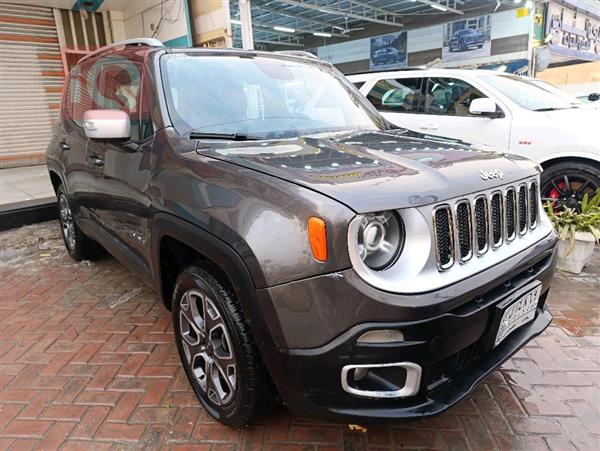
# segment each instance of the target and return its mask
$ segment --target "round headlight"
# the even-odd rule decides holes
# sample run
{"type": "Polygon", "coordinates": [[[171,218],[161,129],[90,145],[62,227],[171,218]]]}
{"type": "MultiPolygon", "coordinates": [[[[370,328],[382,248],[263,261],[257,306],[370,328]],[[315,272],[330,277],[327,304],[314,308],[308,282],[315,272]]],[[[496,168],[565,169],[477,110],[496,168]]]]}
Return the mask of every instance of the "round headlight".
{"type": "Polygon", "coordinates": [[[399,256],[403,246],[404,240],[404,230],[401,220],[395,212],[389,211],[365,215],[364,214],[357,232],[357,247],[358,255],[368,268],[375,270],[382,270],[387,268],[393,264],[399,256]]]}

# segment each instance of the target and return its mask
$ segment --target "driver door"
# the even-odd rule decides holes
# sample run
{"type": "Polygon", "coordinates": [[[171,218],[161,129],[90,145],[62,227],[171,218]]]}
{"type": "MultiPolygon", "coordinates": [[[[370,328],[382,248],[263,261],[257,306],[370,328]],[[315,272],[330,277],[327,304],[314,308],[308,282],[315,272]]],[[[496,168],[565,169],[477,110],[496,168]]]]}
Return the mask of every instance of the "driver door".
{"type": "Polygon", "coordinates": [[[131,136],[129,140],[110,140],[88,139],[87,148],[88,169],[94,182],[90,209],[93,217],[114,253],[124,259],[144,278],[150,277],[149,263],[150,259],[150,200],[147,194],[148,183],[151,174],[153,133],[146,90],[144,84],[144,70],[141,64],[122,59],[118,61],[107,59],[100,67],[95,101],[97,109],[116,109],[125,111],[129,114],[131,126],[131,136]]]}
{"type": "Polygon", "coordinates": [[[471,84],[459,78],[447,77],[427,77],[424,89],[424,98],[422,106],[422,123],[427,125],[426,133],[458,139],[471,143],[488,145],[503,151],[508,150],[510,139],[511,116],[507,109],[497,106],[502,112],[502,116],[494,118],[470,114],[469,109],[472,100],[487,96],[471,84]]]}

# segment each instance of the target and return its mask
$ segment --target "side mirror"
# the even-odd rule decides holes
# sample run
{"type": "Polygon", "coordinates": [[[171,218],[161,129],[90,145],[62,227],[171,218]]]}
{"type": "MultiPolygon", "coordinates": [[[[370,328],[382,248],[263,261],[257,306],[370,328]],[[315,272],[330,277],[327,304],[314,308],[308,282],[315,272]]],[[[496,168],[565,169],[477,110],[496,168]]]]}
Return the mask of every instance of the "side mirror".
{"type": "Polygon", "coordinates": [[[469,108],[469,112],[474,115],[486,116],[487,117],[494,118],[499,116],[496,103],[492,99],[488,98],[478,98],[471,101],[469,108]]]}
{"type": "Polygon", "coordinates": [[[589,102],[594,102],[600,100],[600,93],[593,93],[589,94],[587,99],[588,99],[589,102]]]}
{"type": "Polygon", "coordinates": [[[84,128],[86,136],[93,139],[126,139],[130,137],[131,133],[131,127],[129,115],[125,111],[113,109],[109,110],[89,110],[84,113],[84,128]]]}

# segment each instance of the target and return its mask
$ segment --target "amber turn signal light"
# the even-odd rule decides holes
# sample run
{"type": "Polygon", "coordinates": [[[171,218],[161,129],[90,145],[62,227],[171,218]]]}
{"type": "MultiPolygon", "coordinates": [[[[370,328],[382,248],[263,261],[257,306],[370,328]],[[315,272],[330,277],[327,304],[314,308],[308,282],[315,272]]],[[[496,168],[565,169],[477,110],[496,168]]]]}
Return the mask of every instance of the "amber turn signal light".
{"type": "Polygon", "coordinates": [[[324,221],[320,218],[314,217],[310,217],[308,221],[308,234],[312,252],[315,259],[322,262],[327,261],[327,248],[326,225],[324,221]]]}

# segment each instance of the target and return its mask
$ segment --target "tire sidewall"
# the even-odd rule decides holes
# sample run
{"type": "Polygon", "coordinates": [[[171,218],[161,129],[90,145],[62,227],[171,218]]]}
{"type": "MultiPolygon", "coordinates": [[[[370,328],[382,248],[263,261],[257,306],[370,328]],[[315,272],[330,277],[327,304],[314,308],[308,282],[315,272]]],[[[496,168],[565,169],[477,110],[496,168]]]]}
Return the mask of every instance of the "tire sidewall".
{"type": "Polygon", "coordinates": [[[60,230],[61,235],[66,249],[68,253],[74,260],[79,261],[81,260],[81,245],[80,234],[76,220],[69,197],[61,185],[57,190],[57,206],[59,218],[60,230]],[[74,240],[75,244],[73,248],[70,248],[69,246],[63,230],[63,224],[60,211],[60,198],[64,195],[67,201],[72,216],[74,231],[74,240]]]}
{"type": "Polygon", "coordinates": [[[194,392],[204,408],[216,419],[227,424],[241,411],[245,403],[245,393],[247,389],[246,366],[238,329],[230,316],[230,312],[225,299],[220,293],[217,286],[213,287],[217,279],[201,267],[190,267],[182,272],[178,279],[173,292],[172,305],[173,324],[176,344],[182,365],[194,392]],[[207,294],[216,306],[226,326],[231,342],[235,359],[237,384],[233,399],[225,406],[217,406],[208,399],[205,392],[201,388],[190,366],[185,359],[180,329],[180,297],[190,289],[197,289],[207,294]]]}

